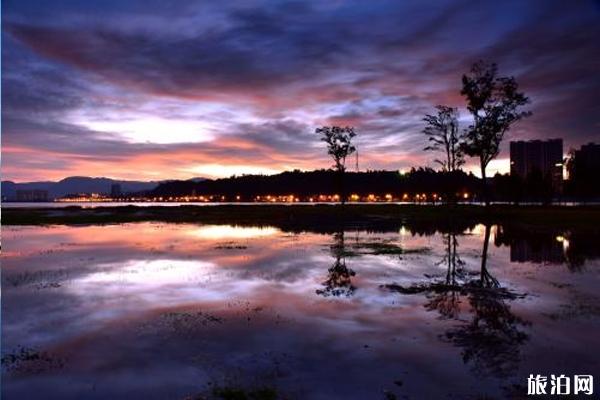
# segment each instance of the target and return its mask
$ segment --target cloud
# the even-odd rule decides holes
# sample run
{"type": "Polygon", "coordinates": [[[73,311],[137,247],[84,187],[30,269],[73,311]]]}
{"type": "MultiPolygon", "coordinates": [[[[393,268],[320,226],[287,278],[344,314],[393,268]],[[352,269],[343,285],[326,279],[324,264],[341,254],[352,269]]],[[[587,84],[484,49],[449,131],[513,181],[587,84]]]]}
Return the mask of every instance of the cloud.
{"type": "Polygon", "coordinates": [[[534,116],[515,127],[508,137],[531,138],[564,137],[568,148],[598,137],[600,108],[596,99],[600,84],[598,8],[592,1],[573,4],[555,1],[484,3],[466,0],[457,2],[443,1],[425,5],[420,2],[290,2],[174,3],[167,7],[164,2],[107,2],[103,6],[65,1],[50,6],[28,1],[6,3],[3,22],[2,108],[5,177],[16,179],[49,176],[115,174],[173,177],[184,177],[207,166],[253,166],[267,170],[327,167],[330,163],[314,133],[315,126],[329,124],[356,125],[363,168],[405,168],[415,164],[431,164],[432,155],[423,153],[422,116],[439,103],[465,108],[460,93],[460,77],[473,61],[482,58],[499,63],[501,74],[514,75],[531,99],[534,116]]]}

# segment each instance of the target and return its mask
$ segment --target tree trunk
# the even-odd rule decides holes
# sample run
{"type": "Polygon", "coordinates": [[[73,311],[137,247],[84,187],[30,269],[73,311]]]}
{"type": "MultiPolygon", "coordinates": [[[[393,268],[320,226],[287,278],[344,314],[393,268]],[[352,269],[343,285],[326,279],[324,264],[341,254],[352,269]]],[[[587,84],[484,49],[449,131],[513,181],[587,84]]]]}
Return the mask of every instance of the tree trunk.
{"type": "Polygon", "coordinates": [[[344,183],[344,171],[340,169],[338,176],[338,180],[340,196],[340,201],[342,205],[344,205],[346,201],[346,197],[344,183]]]}
{"type": "Polygon", "coordinates": [[[456,271],[457,251],[457,241],[456,236],[457,235],[453,234],[451,235],[452,241],[452,284],[455,285],[456,283],[456,271]]]}
{"type": "Polygon", "coordinates": [[[451,242],[451,234],[448,234],[446,238],[447,244],[447,269],[446,284],[449,285],[451,284],[452,270],[452,263],[451,242]]]}
{"type": "Polygon", "coordinates": [[[481,158],[480,163],[482,179],[482,195],[486,208],[489,207],[490,203],[489,195],[488,190],[486,174],[486,168],[484,163],[482,159],[481,158]]]}
{"type": "Polygon", "coordinates": [[[449,178],[449,182],[447,184],[443,193],[445,199],[447,204],[454,203],[454,194],[455,190],[453,182],[454,177],[453,173],[454,169],[454,158],[453,154],[454,151],[450,142],[446,144],[447,156],[447,162],[446,177],[449,178]]]}
{"type": "Polygon", "coordinates": [[[487,281],[487,259],[489,243],[491,227],[488,223],[485,226],[485,233],[482,253],[481,264],[481,269],[480,278],[482,286],[484,286],[484,282],[487,281]]]}

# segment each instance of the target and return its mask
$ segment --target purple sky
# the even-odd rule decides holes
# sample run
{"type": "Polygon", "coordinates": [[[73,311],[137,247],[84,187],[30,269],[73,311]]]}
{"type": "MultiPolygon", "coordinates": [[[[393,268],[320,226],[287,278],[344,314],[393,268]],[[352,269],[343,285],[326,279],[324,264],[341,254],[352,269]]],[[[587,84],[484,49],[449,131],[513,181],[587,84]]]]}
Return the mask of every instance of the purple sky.
{"type": "Polygon", "coordinates": [[[533,116],[512,128],[497,162],[490,164],[490,172],[507,172],[508,140],[563,137],[566,149],[600,139],[600,3],[596,1],[352,1],[278,2],[88,1],[44,1],[8,0],[2,1],[2,179],[21,181],[63,178],[72,174],[133,179],[153,179],[227,176],[235,174],[329,167],[331,163],[313,130],[324,123],[356,126],[362,169],[407,169],[414,165],[433,165],[434,155],[423,151],[422,117],[440,103],[458,107],[464,112],[463,127],[469,123],[460,94],[460,78],[478,58],[498,63],[502,75],[514,75],[532,102],[533,116]]]}

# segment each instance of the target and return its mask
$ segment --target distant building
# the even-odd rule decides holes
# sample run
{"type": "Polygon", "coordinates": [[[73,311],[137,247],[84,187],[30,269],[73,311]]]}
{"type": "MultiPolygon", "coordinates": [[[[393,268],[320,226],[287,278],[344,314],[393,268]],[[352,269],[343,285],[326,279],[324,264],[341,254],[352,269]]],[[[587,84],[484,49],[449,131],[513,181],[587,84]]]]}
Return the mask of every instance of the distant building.
{"type": "Polygon", "coordinates": [[[523,179],[527,179],[534,172],[540,173],[542,177],[551,179],[552,187],[555,191],[562,191],[563,171],[563,143],[562,139],[552,139],[545,141],[538,140],[526,141],[518,141],[510,142],[510,170],[511,176],[517,176],[523,179]]]}
{"type": "Polygon", "coordinates": [[[569,180],[572,188],[576,195],[586,197],[600,196],[600,185],[598,185],[598,175],[600,172],[600,144],[590,143],[582,145],[580,149],[575,151],[568,165],[569,180]]]}
{"type": "Polygon", "coordinates": [[[111,197],[114,198],[120,197],[122,193],[121,189],[121,185],[116,183],[111,185],[111,197]]]}
{"type": "Polygon", "coordinates": [[[75,194],[67,194],[63,196],[56,199],[55,201],[60,202],[100,202],[105,201],[109,199],[107,195],[98,193],[77,193],[75,194]]]}
{"type": "Polygon", "coordinates": [[[585,175],[588,171],[593,173],[595,176],[600,170],[600,144],[590,143],[582,145],[580,149],[575,151],[574,156],[574,162],[572,168],[569,172],[569,178],[576,178],[578,174],[580,175],[585,175]]]}
{"type": "Polygon", "coordinates": [[[16,197],[17,201],[24,202],[44,202],[48,201],[48,190],[41,190],[37,189],[35,190],[16,190],[16,197]]]}

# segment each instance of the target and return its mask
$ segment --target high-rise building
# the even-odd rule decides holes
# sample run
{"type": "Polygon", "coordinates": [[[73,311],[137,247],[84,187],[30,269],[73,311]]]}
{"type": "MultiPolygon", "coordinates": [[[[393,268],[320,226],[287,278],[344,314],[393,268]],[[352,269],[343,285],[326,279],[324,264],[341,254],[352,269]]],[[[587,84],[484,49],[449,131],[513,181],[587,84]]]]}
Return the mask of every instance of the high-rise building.
{"type": "Polygon", "coordinates": [[[533,173],[540,173],[542,178],[550,178],[554,191],[561,191],[563,178],[563,143],[562,139],[551,139],[545,141],[539,140],[510,142],[510,171],[511,175],[526,179],[533,173]]]}
{"type": "Polygon", "coordinates": [[[576,196],[589,197],[596,197],[600,196],[600,186],[598,183],[598,175],[600,172],[600,144],[590,143],[582,145],[580,149],[575,151],[571,160],[568,166],[569,182],[571,189],[576,196]]]}
{"type": "Polygon", "coordinates": [[[589,143],[585,145],[582,145],[580,149],[575,151],[574,158],[574,163],[571,169],[573,170],[568,172],[573,175],[569,178],[576,178],[578,174],[583,176],[588,171],[596,176],[597,173],[600,172],[600,144],[589,143]]]}

